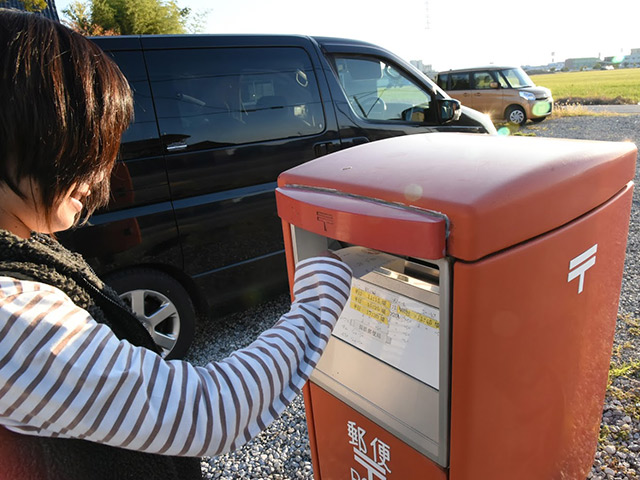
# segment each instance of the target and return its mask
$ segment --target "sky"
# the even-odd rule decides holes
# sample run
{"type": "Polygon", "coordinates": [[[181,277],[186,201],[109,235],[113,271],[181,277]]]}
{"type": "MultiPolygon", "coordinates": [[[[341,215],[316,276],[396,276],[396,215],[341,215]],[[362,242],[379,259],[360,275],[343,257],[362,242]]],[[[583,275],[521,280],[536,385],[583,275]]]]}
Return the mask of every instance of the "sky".
{"type": "MultiPolygon", "coordinates": [[[[322,0],[315,2],[295,0],[176,0],[180,7],[190,7],[203,21],[204,33],[274,33],[336,36],[367,41],[386,48],[406,60],[420,60],[438,70],[494,64],[513,65],[541,65],[574,57],[601,57],[629,54],[632,48],[640,48],[640,0],[533,0],[528,2],[513,0],[508,2],[467,0],[322,0]]],[[[56,0],[60,13],[72,0],[56,0]]]]}

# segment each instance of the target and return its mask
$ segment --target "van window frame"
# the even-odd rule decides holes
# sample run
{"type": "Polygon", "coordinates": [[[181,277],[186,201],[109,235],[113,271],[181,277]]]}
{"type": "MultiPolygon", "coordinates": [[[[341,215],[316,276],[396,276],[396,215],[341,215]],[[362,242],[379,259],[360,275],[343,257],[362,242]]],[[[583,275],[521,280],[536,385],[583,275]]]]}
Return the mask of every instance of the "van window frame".
{"type": "Polygon", "coordinates": [[[477,70],[470,72],[469,76],[471,81],[471,89],[476,90],[491,90],[491,87],[482,87],[482,88],[478,86],[477,79],[476,75],[481,74],[486,74],[491,78],[492,82],[496,82],[496,76],[500,74],[494,70],[487,69],[485,70],[477,70]]]}
{"type": "Polygon", "coordinates": [[[134,109],[133,118],[127,129],[123,132],[119,154],[119,160],[124,161],[137,159],[141,156],[157,155],[162,154],[160,134],[154,101],[143,51],[139,49],[128,49],[126,50],[105,50],[106,54],[116,63],[125,76],[133,93],[134,109]],[[136,57],[137,62],[130,62],[127,57],[136,57]],[[144,146],[139,145],[142,141],[146,142],[144,146]]]}
{"type": "MultiPolygon", "coordinates": [[[[303,46],[295,45],[252,46],[238,47],[224,45],[198,48],[179,47],[144,50],[152,93],[155,99],[160,98],[158,94],[158,85],[162,82],[172,82],[179,87],[181,82],[194,81],[199,80],[198,75],[183,78],[179,75],[165,79],[155,72],[161,72],[159,57],[168,52],[188,51],[203,56],[208,52],[225,52],[221,55],[228,55],[239,48],[244,51],[251,48],[255,56],[261,49],[266,54],[276,51],[295,50],[302,60],[304,73],[307,77],[311,102],[306,104],[314,106],[318,120],[312,127],[313,131],[302,131],[303,127],[296,133],[293,128],[283,128],[281,134],[270,134],[237,118],[239,123],[229,129],[231,137],[220,137],[229,142],[216,142],[213,137],[207,137],[208,130],[204,128],[189,130],[188,126],[178,124],[182,117],[181,113],[173,120],[182,132],[169,132],[164,130],[172,125],[166,120],[171,118],[170,112],[156,101],[156,112],[162,143],[169,152],[174,144],[180,144],[182,152],[192,152],[222,147],[237,146],[273,141],[311,137],[323,134],[327,128],[327,115],[323,101],[321,81],[318,77],[312,56],[303,46]],[[167,137],[168,133],[185,134],[186,139],[173,142],[167,137]],[[199,132],[204,140],[192,143],[186,141],[192,137],[197,138],[199,132]],[[232,130],[243,128],[244,132],[237,133],[232,130]],[[259,132],[265,132],[262,136],[259,132]]],[[[285,71],[271,71],[248,63],[239,68],[230,76],[237,85],[238,93],[238,105],[231,109],[232,115],[248,118],[248,114],[241,103],[240,83],[245,75],[254,74],[285,74],[285,71]]],[[[265,106],[262,113],[282,113],[283,109],[291,113],[291,119],[297,118],[298,104],[265,106]]],[[[271,120],[262,123],[276,129],[284,123],[271,120]]],[[[200,98],[191,98],[191,107],[197,109],[200,98]]],[[[283,56],[285,63],[293,63],[290,56],[283,56]]],[[[200,70],[196,67],[195,72],[206,73],[204,69],[200,70]]],[[[238,56],[241,62],[248,56],[238,56]]]]}
{"type": "MultiPolygon", "coordinates": [[[[413,125],[440,126],[435,110],[437,105],[438,96],[436,90],[428,90],[424,88],[423,82],[419,81],[413,74],[393,59],[373,53],[360,53],[340,51],[327,52],[328,59],[338,85],[353,113],[359,120],[373,124],[380,125],[413,125]],[[349,59],[369,61],[378,61],[398,72],[402,78],[409,81],[412,85],[425,94],[429,99],[430,110],[433,112],[433,119],[428,122],[421,122],[405,120],[401,118],[395,119],[379,119],[364,117],[354,107],[344,86],[341,80],[337,62],[338,59],[349,59]]],[[[411,109],[418,107],[422,104],[412,105],[411,109]]]]}

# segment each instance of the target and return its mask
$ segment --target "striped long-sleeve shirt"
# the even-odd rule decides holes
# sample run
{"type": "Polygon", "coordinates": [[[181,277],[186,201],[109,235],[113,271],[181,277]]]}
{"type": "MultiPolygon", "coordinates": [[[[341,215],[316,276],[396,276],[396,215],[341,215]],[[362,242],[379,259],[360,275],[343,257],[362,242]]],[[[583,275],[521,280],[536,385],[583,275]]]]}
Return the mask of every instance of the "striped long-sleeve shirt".
{"type": "Polygon", "coordinates": [[[109,328],[94,321],[86,311],[78,307],[60,290],[42,283],[0,277],[0,424],[19,433],[68,438],[78,438],[151,453],[191,456],[214,455],[231,450],[248,441],[278,417],[299,392],[319,359],[349,294],[351,272],[342,262],[329,258],[321,257],[302,261],[296,271],[293,303],[290,311],[248,347],[235,352],[227,359],[201,367],[177,360],[166,361],[151,351],[118,339],[109,328]]]}

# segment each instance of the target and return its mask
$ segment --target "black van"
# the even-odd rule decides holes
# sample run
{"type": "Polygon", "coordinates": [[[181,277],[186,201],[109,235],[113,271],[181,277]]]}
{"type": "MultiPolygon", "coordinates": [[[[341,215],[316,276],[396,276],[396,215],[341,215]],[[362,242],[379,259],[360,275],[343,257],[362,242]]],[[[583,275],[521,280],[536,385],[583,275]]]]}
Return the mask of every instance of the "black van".
{"type": "Polygon", "coordinates": [[[463,107],[412,66],[380,47],[356,41],[298,36],[192,35],[174,36],[99,37],[93,40],[116,60],[135,91],[135,120],[123,137],[119,161],[112,177],[112,201],[108,208],[93,215],[87,225],[60,237],[67,246],[82,253],[96,271],[130,303],[169,358],[183,355],[191,342],[196,318],[215,306],[222,310],[241,309],[287,287],[281,224],[276,212],[274,190],[279,172],[333,151],[392,136],[443,130],[496,133],[487,116],[463,107]]]}

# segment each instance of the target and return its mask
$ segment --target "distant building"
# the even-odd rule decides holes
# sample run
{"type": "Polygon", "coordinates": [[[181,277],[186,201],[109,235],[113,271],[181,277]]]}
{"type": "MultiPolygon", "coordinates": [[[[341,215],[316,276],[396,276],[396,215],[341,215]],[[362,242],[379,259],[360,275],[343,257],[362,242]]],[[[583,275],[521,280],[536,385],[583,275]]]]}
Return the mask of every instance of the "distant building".
{"type": "Polygon", "coordinates": [[[530,65],[522,65],[523,70],[529,74],[536,74],[552,72],[559,71],[564,67],[564,62],[556,62],[543,65],[534,66],[530,65]]]}
{"type": "Polygon", "coordinates": [[[437,73],[433,68],[431,64],[424,64],[422,60],[411,60],[410,63],[424,74],[433,79],[437,73]]]}
{"type": "Polygon", "coordinates": [[[632,48],[630,54],[625,56],[623,61],[622,62],[623,66],[628,67],[626,66],[631,67],[640,66],[640,48],[632,48]]]}
{"type": "MultiPolygon", "coordinates": [[[[47,6],[40,12],[35,12],[38,14],[43,16],[54,20],[59,21],[59,16],[55,4],[55,0],[47,0],[47,6]]],[[[25,10],[23,1],[18,0],[0,0],[0,8],[7,8],[12,9],[25,10]]]]}
{"type": "Polygon", "coordinates": [[[570,58],[565,60],[565,68],[569,70],[573,70],[592,69],[596,64],[601,63],[601,59],[594,57],[586,57],[584,58],[570,58]]]}
{"type": "Polygon", "coordinates": [[[550,70],[558,71],[562,70],[565,66],[565,62],[555,62],[548,64],[548,66],[550,70]]]}

